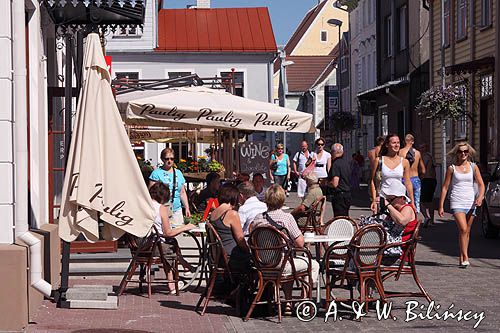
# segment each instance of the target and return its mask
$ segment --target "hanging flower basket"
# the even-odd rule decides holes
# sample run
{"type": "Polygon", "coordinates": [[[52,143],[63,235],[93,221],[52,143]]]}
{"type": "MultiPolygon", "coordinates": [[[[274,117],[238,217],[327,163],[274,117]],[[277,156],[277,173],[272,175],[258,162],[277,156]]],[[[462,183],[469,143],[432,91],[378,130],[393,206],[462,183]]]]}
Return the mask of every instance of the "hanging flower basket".
{"type": "Polygon", "coordinates": [[[466,115],[467,115],[464,88],[459,86],[450,85],[445,87],[439,86],[435,86],[420,95],[420,103],[416,106],[416,110],[419,116],[427,119],[436,120],[441,120],[452,119],[457,120],[466,115]]]}
{"type": "Polygon", "coordinates": [[[349,112],[345,112],[343,111],[341,112],[334,112],[331,117],[331,127],[334,132],[339,133],[353,131],[351,130],[355,129],[356,120],[353,114],[349,112]]]}

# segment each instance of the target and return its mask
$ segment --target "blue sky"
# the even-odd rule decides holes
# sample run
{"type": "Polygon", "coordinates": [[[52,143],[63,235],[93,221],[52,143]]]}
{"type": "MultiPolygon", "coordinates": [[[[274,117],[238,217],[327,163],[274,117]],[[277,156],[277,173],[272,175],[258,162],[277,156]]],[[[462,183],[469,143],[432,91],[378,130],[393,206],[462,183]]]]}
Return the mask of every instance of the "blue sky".
{"type": "MultiPolygon", "coordinates": [[[[277,45],[284,45],[288,40],[308,10],[317,4],[319,0],[211,0],[211,8],[232,7],[268,7],[270,14],[277,45]]],[[[196,4],[196,0],[164,0],[164,8],[186,8],[187,5],[196,4]]]]}

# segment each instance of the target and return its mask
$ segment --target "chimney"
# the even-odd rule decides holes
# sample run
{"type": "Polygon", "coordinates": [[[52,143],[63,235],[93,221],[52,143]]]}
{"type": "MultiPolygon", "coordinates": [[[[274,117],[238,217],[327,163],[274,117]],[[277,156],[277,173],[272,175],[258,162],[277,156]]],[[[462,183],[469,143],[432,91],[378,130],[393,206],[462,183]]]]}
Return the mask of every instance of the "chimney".
{"type": "Polygon", "coordinates": [[[196,7],[199,8],[210,8],[210,0],[197,0],[197,2],[196,7]]]}

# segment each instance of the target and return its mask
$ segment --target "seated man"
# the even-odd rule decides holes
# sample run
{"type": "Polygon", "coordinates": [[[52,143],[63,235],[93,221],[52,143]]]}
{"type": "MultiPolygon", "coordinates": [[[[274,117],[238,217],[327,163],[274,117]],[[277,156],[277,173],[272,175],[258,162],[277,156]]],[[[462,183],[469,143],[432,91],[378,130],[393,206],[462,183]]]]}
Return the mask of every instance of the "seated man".
{"type": "Polygon", "coordinates": [[[267,211],[267,205],[259,200],[256,196],[255,189],[251,181],[246,181],[238,185],[238,189],[240,193],[240,206],[238,210],[243,231],[244,235],[248,236],[249,232],[249,228],[254,219],[257,214],[267,211]]]}
{"type": "MultiPolygon", "coordinates": [[[[291,214],[285,212],[281,209],[284,204],[286,196],[284,189],[280,185],[274,184],[266,191],[265,201],[268,207],[268,211],[265,213],[258,214],[253,221],[253,227],[255,228],[262,224],[269,224],[274,226],[288,234],[295,248],[303,248],[305,243],[303,234],[299,229],[295,220],[291,214]]],[[[308,262],[305,257],[299,256],[293,259],[296,270],[300,270],[307,269],[308,262]]],[[[313,259],[311,268],[313,281],[316,282],[318,278],[319,270],[319,263],[313,259]]],[[[287,299],[291,299],[292,293],[292,284],[283,284],[283,290],[287,299]]],[[[285,271],[291,272],[291,266],[288,262],[285,267],[285,271]]],[[[292,308],[288,304],[285,312],[289,312],[292,308]]]]}
{"type": "Polygon", "coordinates": [[[260,201],[264,201],[267,188],[264,185],[265,182],[262,174],[260,173],[254,173],[253,175],[253,179],[252,181],[256,192],[256,196],[260,201]]]}
{"type": "Polygon", "coordinates": [[[320,198],[323,197],[323,193],[319,185],[317,176],[315,172],[308,172],[304,177],[307,187],[307,194],[302,201],[302,203],[295,208],[291,213],[295,219],[306,215],[307,210],[311,207],[314,202],[320,198]]]}
{"type": "Polygon", "coordinates": [[[206,179],[207,187],[201,191],[195,203],[197,208],[200,213],[205,211],[208,199],[213,198],[217,198],[219,187],[220,189],[220,175],[215,172],[211,172],[207,174],[206,179]]]}

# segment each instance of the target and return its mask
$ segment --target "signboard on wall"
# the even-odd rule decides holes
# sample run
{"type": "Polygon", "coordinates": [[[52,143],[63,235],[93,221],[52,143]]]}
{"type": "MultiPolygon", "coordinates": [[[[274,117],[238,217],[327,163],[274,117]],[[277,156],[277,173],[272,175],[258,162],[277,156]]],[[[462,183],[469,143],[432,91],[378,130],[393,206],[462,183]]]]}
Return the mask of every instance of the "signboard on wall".
{"type": "Polygon", "coordinates": [[[251,141],[249,142],[244,142],[239,144],[240,168],[240,172],[245,172],[250,174],[255,173],[261,173],[265,175],[268,170],[269,161],[271,154],[271,148],[268,142],[251,141]]]}
{"type": "Polygon", "coordinates": [[[338,112],[339,110],[339,95],[338,86],[334,86],[328,85],[326,86],[325,87],[325,114],[327,114],[329,118],[334,112],[338,112]]]}

